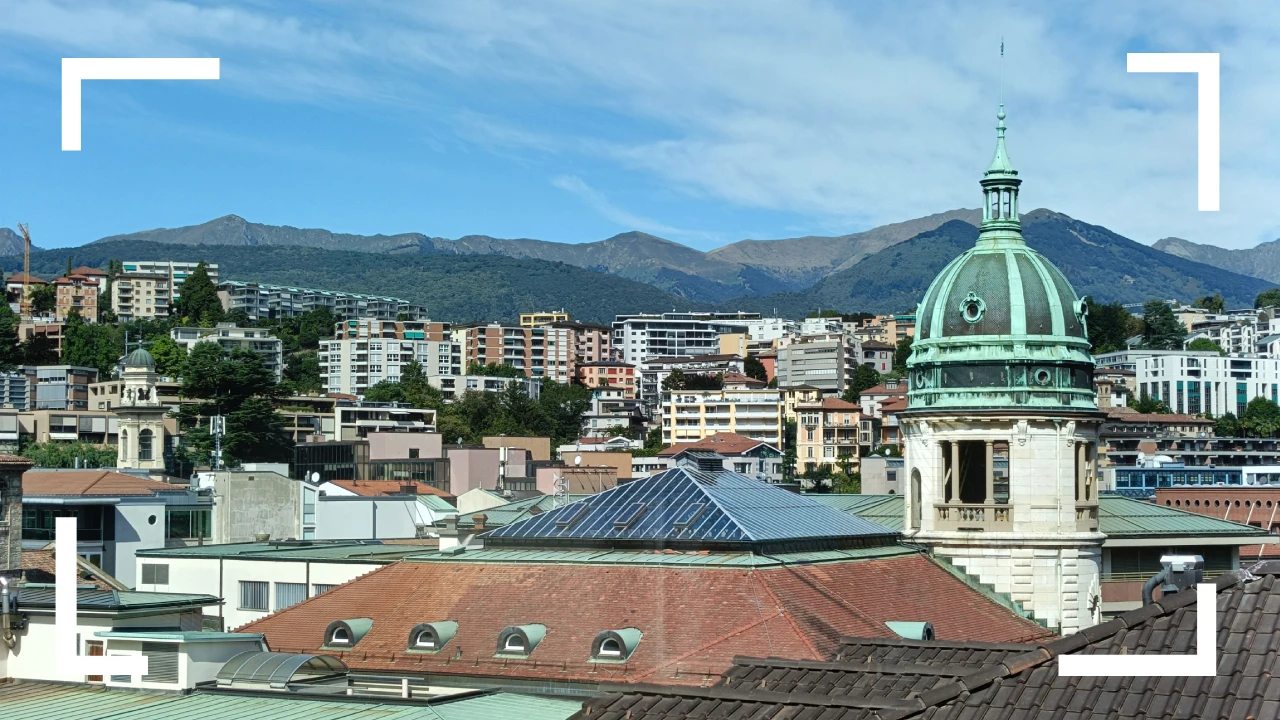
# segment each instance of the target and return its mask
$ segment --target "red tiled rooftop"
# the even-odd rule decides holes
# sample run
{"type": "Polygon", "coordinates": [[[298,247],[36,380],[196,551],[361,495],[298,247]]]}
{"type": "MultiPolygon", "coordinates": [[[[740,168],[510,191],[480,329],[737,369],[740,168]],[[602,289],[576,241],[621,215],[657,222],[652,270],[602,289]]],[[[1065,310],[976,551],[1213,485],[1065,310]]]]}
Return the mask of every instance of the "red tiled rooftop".
{"type": "Polygon", "coordinates": [[[751,377],[744,374],[731,372],[723,374],[722,381],[726,384],[742,384],[762,387],[768,384],[756,378],[751,377]]]}
{"type": "Polygon", "coordinates": [[[403,487],[412,485],[415,489],[415,494],[422,495],[435,495],[450,501],[455,499],[453,495],[428,484],[416,481],[378,480],[350,480],[338,479],[329,481],[333,484],[360,496],[401,495],[403,487]]]}
{"type": "MultiPolygon", "coordinates": [[[[54,549],[23,550],[20,565],[24,579],[28,582],[47,583],[56,581],[56,554],[54,549]]],[[[77,584],[90,584],[100,590],[122,589],[116,581],[95,565],[81,558],[78,563],[77,584]]]]}
{"type": "Polygon", "coordinates": [[[1211,420],[1193,415],[1183,414],[1140,413],[1129,408],[1112,408],[1107,410],[1108,419],[1125,422],[1143,422],[1188,424],[1186,423],[1213,424],[1211,420]]]}
{"type": "Polygon", "coordinates": [[[836,410],[861,411],[861,406],[857,404],[848,402],[842,399],[834,397],[827,397],[822,400],[821,407],[825,410],[836,410]]]}
{"type": "Polygon", "coordinates": [[[890,388],[884,383],[876,385],[861,392],[861,396],[889,396],[900,395],[905,396],[908,391],[908,385],[906,381],[898,381],[896,388],[890,388]]]}
{"type": "Polygon", "coordinates": [[[180,485],[174,485],[136,476],[108,470],[74,470],[52,471],[39,470],[24,472],[22,480],[23,495],[34,496],[146,496],[166,492],[186,492],[188,487],[180,485]]]}
{"type": "Polygon", "coordinates": [[[1047,638],[1049,631],[1016,615],[971,588],[921,554],[888,558],[750,570],[708,567],[475,562],[405,561],[390,565],[284,611],[246,625],[241,630],[264,633],[271,651],[318,652],[331,621],[366,616],[374,621],[367,635],[348,651],[322,650],[337,655],[352,668],[370,671],[400,671],[593,682],[658,682],[709,685],[739,654],[821,660],[834,653],[842,636],[894,637],[884,623],[896,620],[931,621],[939,639],[1005,642],[1047,638]],[[592,641],[600,631],[636,627],[644,636],[626,664],[589,663],[592,641]],[[547,632],[527,660],[494,658],[500,632],[509,625],[543,624],[547,632]],[[411,628],[420,622],[457,621],[457,634],[438,655],[405,653],[411,628]]]}
{"type": "Polygon", "coordinates": [[[733,433],[717,433],[695,442],[677,443],[665,448],[657,454],[661,457],[671,457],[687,451],[703,451],[714,452],[726,455],[739,455],[765,443],[761,441],[733,433]]]}

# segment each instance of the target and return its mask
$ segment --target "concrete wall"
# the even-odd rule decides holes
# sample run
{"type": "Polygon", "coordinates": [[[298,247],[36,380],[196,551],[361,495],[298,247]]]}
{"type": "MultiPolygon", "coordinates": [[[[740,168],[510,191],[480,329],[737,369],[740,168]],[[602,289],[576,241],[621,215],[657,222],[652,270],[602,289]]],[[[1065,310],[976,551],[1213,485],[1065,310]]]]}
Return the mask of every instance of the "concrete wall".
{"type": "Polygon", "coordinates": [[[21,537],[22,517],[22,473],[31,466],[24,462],[12,464],[0,464],[0,524],[0,572],[17,568],[21,565],[22,549],[21,537]]]}
{"type": "Polygon", "coordinates": [[[456,505],[459,514],[466,514],[506,504],[510,500],[479,489],[473,489],[456,498],[456,505]]]}
{"type": "Polygon", "coordinates": [[[409,449],[417,449],[419,453],[418,457],[423,459],[444,457],[442,450],[442,435],[434,432],[425,433],[379,432],[370,432],[367,436],[370,460],[396,459],[409,459],[409,449]]]}
{"type": "Polygon", "coordinates": [[[536,474],[536,489],[543,494],[551,495],[556,492],[555,484],[557,476],[562,476],[568,481],[568,494],[594,494],[614,487],[618,484],[617,469],[611,466],[589,466],[585,465],[577,467],[564,467],[546,466],[538,468],[536,474]]]}
{"type": "Polygon", "coordinates": [[[491,436],[493,437],[484,437],[482,443],[484,447],[494,449],[502,447],[515,448],[523,448],[529,451],[534,461],[546,461],[551,459],[551,439],[547,437],[491,436]]]}
{"type": "MultiPolygon", "coordinates": [[[[29,613],[27,629],[18,633],[17,647],[10,651],[0,642],[0,664],[7,678],[52,681],[84,681],[84,678],[68,678],[61,675],[56,654],[54,616],[51,611],[47,613],[29,613]]],[[[81,655],[87,654],[87,641],[102,640],[95,637],[95,633],[114,629],[141,628],[170,628],[175,630],[190,627],[193,617],[197,628],[200,616],[196,613],[178,613],[177,612],[132,618],[78,616],[76,627],[78,650],[81,655]]],[[[152,686],[172,689],[174,686],[152,686]]]]}
{"type": "Polygon", "coordinates": [[[301,538],[301,497],[302,483],[275,472],[229,472],[215,473],[213,481],[215,501],[212,513],[212,544],[252,541],[258,533],[268,533],[272,539],[301,538]]]}
{"type": "Polygon", "coordinates": [[[415,496],[349,497],[325,496],[317,499],[317,516],[316,539],[324,540],[343,539],[400,539],[417,537],[417,525],[431,526],[445,515],[430,508],[417,500],[415,496]]]}
{"type": "Polygon", "coordinates": [[[450,494],[458,496],[473,488],[496,489],[500,462],[498,449],[453,446],[445,448],[445,454],[450,462],[450,494]]]}
{"type": "Polygon", "coordinates": [[[592,467],[607,466],[613,468],[618,478],[625,480],[632,478],[632,464],[633,456],[628,452],[601,452],[590,451],[586,452],[575,452],[561,459],[569,466],[573,466],[575,458],[581,456],[581,467],[592,467]]]}
{"type": "Polygon", "coordinates": [[[114,539],[104,542],[103,569],[113,575],[128,587],[133,587],[139,577],[135,573],[135,552],[144,549],[165,548],[165,503],[152,501],[144,503],[115,505],[115,532],[114,539]]]}
{"type": "Polygon", "coordinates": [[[315,585],[341,585],[379,568],[382,564],[341,560],[319,562],[298,559],[274,560],[235,558],[152,557],[137,559],[139,576],[143,562],[168,565],[170,583],[163,585],[140,586],[141,590],[182,593],[204,593],[223,598],[225,603],[217,609],[210,608],[209,612],[221,617],[224,630],[232,630],[274,612],[277,598],[277,583],[306,583],[308,598],[317,595],[315,585]],[[268,609],[264,611],[240,607],[240,581],[268,581],[268,609]]]}

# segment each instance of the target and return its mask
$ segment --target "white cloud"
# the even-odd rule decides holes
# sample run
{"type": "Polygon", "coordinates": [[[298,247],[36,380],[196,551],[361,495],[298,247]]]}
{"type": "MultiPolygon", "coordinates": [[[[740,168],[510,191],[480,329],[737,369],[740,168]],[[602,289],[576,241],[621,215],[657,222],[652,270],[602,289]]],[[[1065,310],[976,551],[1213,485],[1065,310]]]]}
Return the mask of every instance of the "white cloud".
{"type": "MultiPolygon", "coordinates": [[[[452,118],[462,139],[504,152],[565,159],[565,166],[593,162],[652,177],[673,190],[710,202],[810,216],[813,228],[848,224],[847,231],[976,203],[976,180],[989,157],[1001,70],[996,48],[1003,36],[1008,50],[1004,71],[1011,151],[1025,178],[1026,207],[1048,206],[1148,242],[1172,234],[1231,247],[1247,246],[1276,235],[1280,221],[1269,213],[1280,188],[1280,148],[1270,140],[1280,106],[1271,85],[1280,74],[1280,56],[1270,48],[1280,6],[1256,2],[1229,4],[952,2],[893,4],[799,0],[713,3],[556,0],[534,4],[485,0],[421,3],[378,2],[308,5],[253,3],[221,8],[167,0],[138,0],[89,8],[63,0],[16,3],[0,35],[99,54],[216,54],[224,57],[224,74],[235,91],[288,101],[378,103],[452,118]],[[1195,211],[1195,85],[1190,76],[1127,75],[1124,53],[1136,51],[1220,51],[1223,55],[1222,213],[1195,211]],[[531,117],[552,107],[565,121],[533,123],[531,117]],[[494,112],[500,99],[510,101],[509,113],[494,112]]],[[[636,207],[607,186],[566,175],[555,181],[608,219],[662,234],[666,224],[618,206],[636,207]]]]}

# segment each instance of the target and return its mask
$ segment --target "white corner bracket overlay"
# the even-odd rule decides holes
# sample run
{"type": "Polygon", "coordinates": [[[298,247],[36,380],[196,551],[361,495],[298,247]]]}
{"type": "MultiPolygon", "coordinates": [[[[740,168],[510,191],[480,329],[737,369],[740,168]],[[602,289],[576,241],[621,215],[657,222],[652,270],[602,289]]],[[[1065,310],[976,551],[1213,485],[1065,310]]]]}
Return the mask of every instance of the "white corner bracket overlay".
{"type": "Polygon", "coordinates": [[[1064,677],[1215,677],[1218,662],[1216,641],[1218,624],[1216,586],[1211,583],[1201,583],[1196,586],[1196,653],[1192,655],[1129,654],[1125,655],[1080,654],[1064,655],[1059,658],[1058,676],[1064,677]]]}
{"type": "Polygon", "coordinates": [[[220,58],[62,58],[62,151],[80,151],[82,143],[82,83],[91,80],[220,80],[220,58]]]}
{"type": "Polygon", "coordinates": [[[1127,72],[1132,73],[1192,73],[1197,75],[1198,97],[1197,101],[1198,119],[1197,141],[1198,145],[1198,210],[1215,212],[1220,210],[1220,53],[1127,53],[1127,72]]]}
{"type": "Polygon", "coordinates": [[[85,683],[85,676],[129,676],[132,683],[149,672],[149,658],[143,655],[81,656],[79,646],[77,596],[78,575],[77,558],[77,519],[73,517],[60,517],[55,519],[55,609],[54,656],[59,673],[65,681],[85,683]]]}

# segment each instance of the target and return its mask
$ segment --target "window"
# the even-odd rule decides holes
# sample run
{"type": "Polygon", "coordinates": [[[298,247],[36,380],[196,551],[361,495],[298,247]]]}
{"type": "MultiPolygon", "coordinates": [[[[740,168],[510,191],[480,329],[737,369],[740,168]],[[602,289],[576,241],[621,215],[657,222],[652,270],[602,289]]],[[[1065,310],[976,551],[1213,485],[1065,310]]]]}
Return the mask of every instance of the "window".
{"type": "Polygon", "coordinates": [[[515,633],[511,633],[506,638],[503,645],[503,652],[517,653],[522,654],[527,653],[527,648],[524,639],[519,635],[515,633]]]}
{"type": "Polygon", "coordinates": [[[280,611],[302,602],[306,599],[306,583],[295,583],[277,582],[275,585],[275,603],[274,607],[275,611],[280,611]]]}
{"type": "Polygon", "coordinates": [[[174,684],[179,683],[179,667],[177,646],[169,643],[142,643],[142,655],[148,659],[148,674],[142,676],[142,682],[174,684]]]}
{"type": "Polygon", "coordinates": [[[153,432],[148,429],[144,429],[139,432],[138,445],[138,454],[139,460],[151,460],[153,452],[152,446],[153,444],[153,432]]]}
{"type": "Polygon", "coordinates": [[[268,596],[269,592],[268,581],[240,581],[240,598],[239,609],[250,610],[267,611],[268,607],[268,596]]]}
{"type": "Polygon", "coordinates": [[[336,588],[336,584],[318,584],[312,584],[313,596],[318,596],[328,592],[336,588]]]}
{"type": "Polygon", "coordinates": [[[169,581],[169,566],[165,564],[142,563],[141,568],[141,583],[147,585],[167,585],[169,581]]]}
{"type": "Polygon", "coordinates": [[[605,638],[600,644],[597,652],[597,656],[607,658],[621,658],[623,650],[620,642],[613,638],[605,638]]]}
{"type": "Polygon", "coordinates": [[[410,448],[408,452],[409,452],[409,459],[418,459],[420,456],[420,450],[417,448],[410,448]]]}
{"type": "Polygon", "coordinates": [[[169,507],[166,514],[166,538],[179,540],[203,538],[211,538],[211,508],[206,506],[200,507],[169,507]]]}
{"type": "Polygon", "coordinates": [[[332,630],[327,644],[332,646],[347,645],[351,645],[351,635],[344,627],[337,627],[332,630]]]}
{"type": "Polygon", "coordinates": [[[421,630],[415,637],[413,646],[418,649],[435,650],[437,645],[435,634],[429,630],[421,630]]]}

